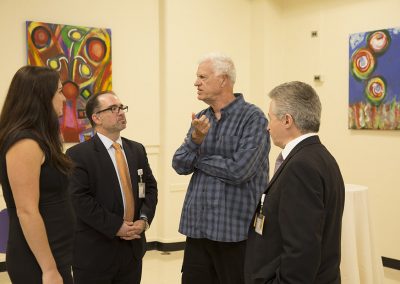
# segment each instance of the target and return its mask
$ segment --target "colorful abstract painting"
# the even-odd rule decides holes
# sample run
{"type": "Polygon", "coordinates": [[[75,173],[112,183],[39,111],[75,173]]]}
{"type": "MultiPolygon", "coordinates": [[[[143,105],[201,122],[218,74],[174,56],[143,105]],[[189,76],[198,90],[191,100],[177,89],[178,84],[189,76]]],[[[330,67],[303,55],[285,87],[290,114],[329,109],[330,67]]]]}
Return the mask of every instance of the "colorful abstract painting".
{"type": "Polygon", "coordinates": [[[349,81],[349,94],[348,127],[351,129],[367,129],[396,130],[400,130],[400,28],[393,28],[381,30],[351,34],[349,40],[349,60],[350,64],[349,81]]]}
{"type": "Polygon", "coordinates": [[[63,92],[67,100],[64,109],[64,115],[60,120],[61,131],[65,142],[77,142],[86,140],[94,134],[86,115],[85,110],[86,102],[91,95],[104,91],[112,89],[111,29],[96,28],[28,21],[26,23],[27,40],[28,64],[38,66],[47,66],[55,70],[59,71],[63,87],[63,92]]]}

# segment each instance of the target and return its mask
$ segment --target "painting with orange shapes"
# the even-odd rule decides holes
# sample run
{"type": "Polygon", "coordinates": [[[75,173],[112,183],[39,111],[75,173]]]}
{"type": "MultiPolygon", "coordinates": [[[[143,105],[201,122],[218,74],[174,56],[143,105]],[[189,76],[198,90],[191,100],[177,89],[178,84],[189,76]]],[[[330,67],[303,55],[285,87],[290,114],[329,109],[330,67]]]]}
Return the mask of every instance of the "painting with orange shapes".
{"type": "Polygon", "coordinates": [[[399,78],[400,70],[400,28],[392,28],[351,34],[349,38],[349,92],[348,125],[348,129],[400,130],[400,82],[399,78]]]}
{"type": "Polygon", "coordinates": [[[89,139],[94,134],[89,121],[86,116],[85,109],[86,103],[89,97],[94,94],[112,89],[111,29],[76,26],[29,21],[26,22],[27,42],[28,64],[38,66],[47,66],[59,72],[63,87],[63,92],[66,98],[66,103],[64,107],[64,116],[60,118],[60,126],[64,142],[80,142],[89,139]]]}

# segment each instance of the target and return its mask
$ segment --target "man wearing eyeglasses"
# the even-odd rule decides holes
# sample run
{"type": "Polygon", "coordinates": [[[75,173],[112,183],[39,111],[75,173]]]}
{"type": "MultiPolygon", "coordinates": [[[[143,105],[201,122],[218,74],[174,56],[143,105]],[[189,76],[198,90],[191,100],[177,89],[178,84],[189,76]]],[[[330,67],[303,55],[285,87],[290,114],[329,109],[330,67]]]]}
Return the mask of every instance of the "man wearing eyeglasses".
{"type": "Polygon", "coordinates": [[[127,125],[125,114],[128,110],[128,106],[124,106],[113,92],[110,91],[91,96],[86,105],[86,114],[96,133],[93,138],[70,148],[67,152],[74,162],[75,167],[70,179],[70,188],[77,217],[77,225],[75,234],[73,268],[74,283],[78,284],[85,283],[107,284],[116,283],[140,283],[142,266],[142,258],[145,252],[145,233],[154,216],[157,202],[157,184],[149,165],[145,149],[142,144],[120,137],[120,133],[127,125]]]}

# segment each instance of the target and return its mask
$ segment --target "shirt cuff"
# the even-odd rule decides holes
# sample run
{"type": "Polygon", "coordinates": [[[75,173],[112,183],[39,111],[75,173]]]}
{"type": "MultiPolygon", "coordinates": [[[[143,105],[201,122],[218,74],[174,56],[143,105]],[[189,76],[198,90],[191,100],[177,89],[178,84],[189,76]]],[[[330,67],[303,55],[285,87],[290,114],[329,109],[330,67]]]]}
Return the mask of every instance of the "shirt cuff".
{"type": "Polygon", "coordinates": [[[200,145],[195,143],[192,139],[191,134],[190,137],[186,138],[186,145],[188,149],[189,147],[189,150],[193,151],[197,151],[200,146],[200,145]]]}

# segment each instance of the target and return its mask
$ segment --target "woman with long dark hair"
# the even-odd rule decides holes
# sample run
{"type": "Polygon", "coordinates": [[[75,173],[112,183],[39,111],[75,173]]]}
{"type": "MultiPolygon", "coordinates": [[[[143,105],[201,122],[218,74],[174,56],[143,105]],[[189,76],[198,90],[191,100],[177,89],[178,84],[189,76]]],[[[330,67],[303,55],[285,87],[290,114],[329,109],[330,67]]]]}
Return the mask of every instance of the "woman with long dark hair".
{"type": "Polygon", "coordinates": [[[68,185],[68,174],[72,166],[70,161],[62,150],[62,140],[60,135],[59,118],[63,113],[63,106],[65,98],[62,92],[62,86],[58,72],[45,67],[25,66],[18,70],[13,78],[0,115],[0,181],[10,220],[6,257],[6,268],[13,284],[39,283],[50,284],[61,283],[73,283],[71,274],[72,244],[74,221],[73,211],[67,189],[68,185]]]}

